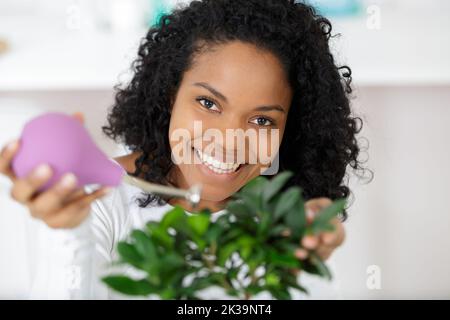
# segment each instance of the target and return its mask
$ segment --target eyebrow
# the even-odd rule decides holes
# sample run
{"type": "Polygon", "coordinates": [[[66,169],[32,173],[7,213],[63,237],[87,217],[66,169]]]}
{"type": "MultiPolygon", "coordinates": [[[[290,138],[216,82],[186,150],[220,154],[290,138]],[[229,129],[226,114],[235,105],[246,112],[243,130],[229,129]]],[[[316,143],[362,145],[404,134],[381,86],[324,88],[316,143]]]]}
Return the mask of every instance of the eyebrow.
{"type": "Polygon", "coordinates": [[[217,90],[212,87],[208,84],[203,82],[197,82],[192,85],[203,87],[209,91],[218,98],[228,103],[228,99],[221,93],[217,90]]]}
{"type": "MultiPolygon", "coordinates": [[[[222,100],[228,103],[228,99],[221,93],[219,91],[212,87],[208,84],[204,82],[197,82],[192,84],[195,86],[203,87],[212,93],[213,95],[222,100]]],[[[278,111],[284,113],[286,113],[285,109],[282,106],[278,105],[264,105],[256,108],[253,110],[260,111],[273,111],[271,110],[278,111]]]]}
{"type": "Polygon", "coordinates": [[[259,111],[273,111],[271,110],[278,111],[284,113],[286,113],[285,112],[284,108],[279,105],[269,105],[267,106],[260,106],[254,109],[254,110],[259,111]]]}

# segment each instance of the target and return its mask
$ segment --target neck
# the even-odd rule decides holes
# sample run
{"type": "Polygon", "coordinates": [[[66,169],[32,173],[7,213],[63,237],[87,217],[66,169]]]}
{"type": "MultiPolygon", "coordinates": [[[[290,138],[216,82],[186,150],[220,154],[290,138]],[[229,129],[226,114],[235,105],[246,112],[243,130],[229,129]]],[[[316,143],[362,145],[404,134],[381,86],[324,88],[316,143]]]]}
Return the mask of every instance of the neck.
{"type": "Polygon", "coordinates": [[[175,198],[170,200],[169,199],[168,203],[173,206],[177,205],[189,212],[198,212],[204,209],[208,209],[213,213],[215,213],[225,208],[226,202],[227,201],[218,202],[210,201],[201,199],[197,206],[194,209],[189,202],[184,199],[177,199],[175,198]]]}

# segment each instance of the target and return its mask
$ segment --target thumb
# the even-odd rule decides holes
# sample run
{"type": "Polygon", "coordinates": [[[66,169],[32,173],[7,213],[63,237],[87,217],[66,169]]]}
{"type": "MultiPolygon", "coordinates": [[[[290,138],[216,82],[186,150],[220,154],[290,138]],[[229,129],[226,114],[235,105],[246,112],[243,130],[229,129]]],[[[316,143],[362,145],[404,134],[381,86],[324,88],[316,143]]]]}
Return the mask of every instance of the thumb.
{"type": "Polygon", "coordinates": [[[76,112],[72,114],[72,118],[73,117],[77,120],[82,124],[84,124],[85,121],[83,113],[79,112],[76,112]]]}
{"type": "Polygon", "coordinates": [[[311,223],[319,212],[328,206],[332,204],[332,203],[331,199],[324,197],[320,197],[322,198],[317,198],[311,199],[305,202],[305,209],[307,217],[308,222],[311,223]]]}

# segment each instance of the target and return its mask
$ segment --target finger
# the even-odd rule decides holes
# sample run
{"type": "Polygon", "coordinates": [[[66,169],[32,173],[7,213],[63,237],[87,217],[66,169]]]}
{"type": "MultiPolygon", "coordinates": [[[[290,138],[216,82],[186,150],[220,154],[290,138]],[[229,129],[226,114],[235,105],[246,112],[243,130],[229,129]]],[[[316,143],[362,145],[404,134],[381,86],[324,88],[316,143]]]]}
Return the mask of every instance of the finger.
{"type": "Polygon", "coordinates": [[[308,251],[302,248],[298,248],[297,250],[296,248],[294,255],[295,253],[296,258],[300,259],[301,260],[305,260],[308,256],[309,255],[308,251]]]}
{"type": "Polygon", "coordinates": [[[65,199],[73,192],[77,184],[77,180],[74,174],[70,173],[67,173],[52,188],[38,196],[30,202],[29,207],[31,213],[34,217],[38,218],[43,219],[47,216],[62,209],[65,203],[65,199]]]}
{"type": "Polygon", "coordinates": [[[90,206],[72,206],[65,209],[58,213],[46,218],[44,221],[49,227],[56,229],[60,229],[65,228],[63,229],[73,228],[81,224],[83,220],[85,220],[90,211],[90,206]]]}
{"type": "Polygon", "coordinates": [[[112,188],[108,187],[102,187],[88,194],[81,199],[81,204],[82,206],[89,205],[94,201],[104,196],[110,192],[112,188]]]}
{"type": "Polygon", "coordinates": [[[53,228],[72,228],[78,226],[86,217],[90,211],[90,207],[91,203],[97,199],[102,197],[107,194],[111,190],[108,188],[101,188],[89,194],[88,194],[76,201],[67,206],[62,210],[59,213],[49,216],[45,221],[47,225],[53,228]]]}
{"type": "Polygon", "coordinates": [[[331,199],[324,197],[320,197],[322,198],[316,198],[309,200],[305,203],[305,208],[308,222],[312,222],[312,221],[317,214],[323,209],[327,207],[332,204],[332,203],[331,199]]]}
{"type": "Polygon", "coordinates": [[[307,221],[308,224],[311,224],[315,217],[316,213],[313,209],[309,208],[307,208],[305,209],[307,221]]]}
{"type": "Polygon", "coordinates": [[[325,246],[331,247],[335,247],[340,246],[344,242],[345,236],[345,230],[342,223],[340,222],[338,218],[332,219],[332,223],[334,227],[334,231],[330,232],[325,232],[320,234],[320,242],[325,246]]]}
{"type": "Polygon", "coordinates": [[[313,235],[307,235],[305,236],[304,236],[301,242],[301,245],[305,248],[310,250],[314,250],[319,244],[319,239],[317,236],[313,235]]]}
{"type": "Polygon", "coordinates": [[[85,201],[89,202],[88,204],[93,201],[97,199],[97,194],[104,192],[108,193],[111,189],[110,187],[101,187],[93,191],[94,192],[87,193],[83,188],[78,191],[77,194],[71,195],[71,200],[67,202],[69,203],[67,204],[77,203],[75,202],[85,201]],[[90,200],[91,198],[95,198],[91,201],[90,200]]]}
{"type": "Polygon", "coordinates": [[[11,190],[11,196],[16,200],[22,203],[26,203],[30,201],[32,197],[37,191],[40,187],[44,185],[51,177],[52,173],[51,168],[46,164],[38,166],[30,175],[23,179],[17,179],[11,190]]]}
{"type": "Polygon", "coordinates": [[[18,150],[19,143],[16,139],[7,144],[2,150],[0,156],[0,173],[1,173],[7,176],[12,180],[14,180],[15,176],[13,172],[11,167],[11,163],[15,155],[18,150]]]}
{"type": "Polygon", "coordinates": [[[84,189],[85,188],[79,188],[69,194],[69,196],[64,199],[64,205],[66,205],[72,202],[82,198],[84,196],[88,194],[84,189]]]}
{"type": "Polygon", "coordinates": [[[326,247],[322,246],[320,246],[316,251],[316,252],[320,258],[324,261],[328,259],[330,257],[334,250],[331,248],[326,247]]]}
{"type": "Polygon", "coordinates": [[[332,200],[326,197],[318,197],[320,198],[315,198],[308,200],[305,204],[305,206],[309,206],[311,208],[315,211],[318,211],[332,204],[332,200]]]}

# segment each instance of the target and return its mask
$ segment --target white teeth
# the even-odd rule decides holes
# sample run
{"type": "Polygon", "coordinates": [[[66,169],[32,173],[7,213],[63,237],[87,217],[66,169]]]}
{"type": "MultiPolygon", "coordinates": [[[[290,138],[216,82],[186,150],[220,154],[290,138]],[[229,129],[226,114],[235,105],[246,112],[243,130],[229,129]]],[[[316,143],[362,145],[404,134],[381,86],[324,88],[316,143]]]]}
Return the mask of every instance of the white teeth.
{"type": "Polygon", "coordinates": [[[197,149],[195,149],[196,152],[200,159],[201,159],[202,163],[206,165],[213,171],[220,174],[229,173],[236,171],[239,166],[239,164],[233,163],[224,163],[215,159],[208,155],[203,153],[197,149]]]}

